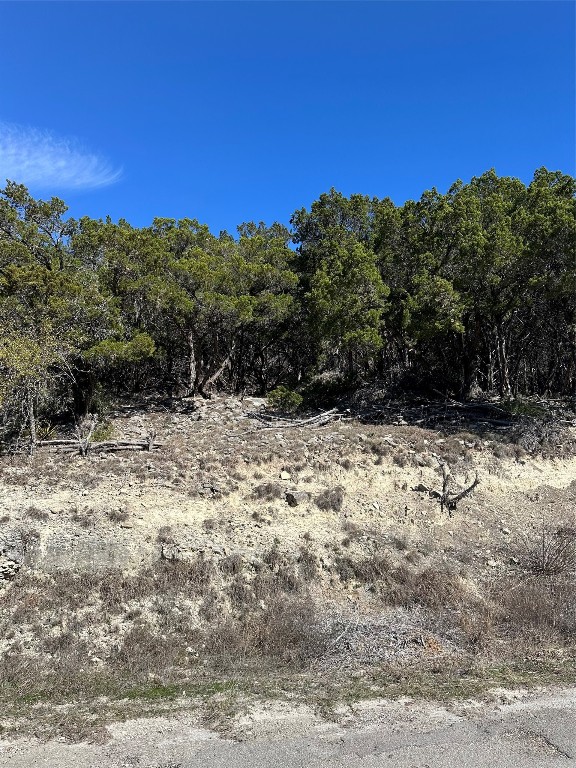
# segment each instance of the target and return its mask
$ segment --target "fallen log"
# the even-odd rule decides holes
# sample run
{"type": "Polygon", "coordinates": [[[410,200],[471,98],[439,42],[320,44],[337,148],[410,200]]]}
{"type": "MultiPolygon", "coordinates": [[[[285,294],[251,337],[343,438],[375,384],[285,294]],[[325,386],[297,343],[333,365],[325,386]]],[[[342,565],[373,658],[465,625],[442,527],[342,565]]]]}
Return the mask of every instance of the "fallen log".
{"type": "MultiPolygon", "coordinates": [[[[88,452],[114,452],[132,450],[149,451],[163,447],[163,443],[147,441],[102,441],[88,444],[88,452]]],[[[71,453],[76,451],[82,454],[82,449],[77,440],[51,440],[37,442],[37,448],[51,447],[66,453],[71,453]]]]}
{"type": "Polygon", "coordinates": [[[267,424],[258,428],[253,431],[261,431],[273,429],[276,430],[281,429],[302,427],[306,426],[313,427],[322,426],[334,420],[342,418],[347,415],[339,412],[336,408],[330,410],[305,419],[288,421],[284,423],[278,422],[271,424],[267,424]]]}

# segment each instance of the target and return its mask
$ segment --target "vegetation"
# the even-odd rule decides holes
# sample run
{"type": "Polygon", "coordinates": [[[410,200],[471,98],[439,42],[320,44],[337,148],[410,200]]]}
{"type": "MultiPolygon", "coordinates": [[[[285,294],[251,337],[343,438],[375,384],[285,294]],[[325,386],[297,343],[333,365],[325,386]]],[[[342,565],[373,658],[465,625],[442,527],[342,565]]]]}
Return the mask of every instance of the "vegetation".
{"type": "Polygon", "coordinates": [[[221,697],[226,692],[240,694],[245,704],[256,697],[305,702],[319,709],[368,698],[405,695],[440,699],[472,696],[499,685],[513,686],[572,682],[575,678],[574,632],[576,627],[575,580],[574,571],[532,577],[527,569],[502,574],[493,582],[469,584],[461,574],[444,566],[396,564],[390,554],[357,560],[345,555],[337,559],[335,573],[341,585],[356,584],[370,599],[374,610],[357,613],[313,597],[322,579],[322,568],[304,549],[298,558],[273,548],[251,563],[236,554],[220,561],[220,568],[201,557],[190,562],[162,560],[132,576],[118,571],[86,574],[62,571],[40,577],[29,572],[18,574],[10,589],[0,593],[3,634],[10,645],[0,660],[5,733],[28,732],[78,740],[106,738],[90,714],[98,712],[103,723],[132,715],[166,714],[165,704],[172,701],[175,708],[221,702],[216,714],[231,719],[223,703],[235,704],[237,696],[221,697]],[[82,713],[79,719],[64,716],[68,711],[82,713]],[[147,707],[155,700],[165,708],[147,707]]]}
{"type": "Polygon", "coordinates": [[[169,396],[208,395],[213,388],[272,395],[270,401],[289,411],[326,376],[350,385],[376,377],[387,385],[468,398],[478,391],[493,392],[513,403],[526,394],[576,396],[576,179],[540,168],[529,185],[489,171],[465,184],[458,180],[444,195],[434,189],[403,205],[357,194],[346,197],[333,190],[291,216],[291,230],[279,224],[241,224],[235,237],[224,231],[217,237],[195,219],[155,219],[149,227],[136,228],[123,220],[66,219],[66,206],[60,199],[36,200],[20,185],[9,181],[0,196],[0,430],[5,441],[25,434],[32,451],[38,439],[38,425],[98,412],[110,394],[161,391],[169,396]]]}

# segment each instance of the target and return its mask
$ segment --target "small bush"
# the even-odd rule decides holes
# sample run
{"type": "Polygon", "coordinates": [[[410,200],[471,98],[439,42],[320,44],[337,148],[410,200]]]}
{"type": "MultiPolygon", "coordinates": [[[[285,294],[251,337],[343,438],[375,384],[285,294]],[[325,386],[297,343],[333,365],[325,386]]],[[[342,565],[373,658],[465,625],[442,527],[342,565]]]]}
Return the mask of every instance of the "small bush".
{"type": "Polygon", "coordinates": [[[415,579],[413,575],[409,578],[413,589],[412,600],[416,603],[432,608],[440,609],[458,604],[464,598],[464,588],[459,575],[448,569],[438,569],[429,567],[418,573],[415,579]]]}
{"type": "Polygon", "coordinates": [[[219,564],[220,569],[223,574],[232,575],[236,575],[241,573],[243,568],[243,558],[238,552],[222,559],[219,564]]]}
{"type": "Polygon", "coordinates": [[[289,663],[299,666],[322,655],[327,649],[332,638],[332,632],[329,624],[321,620],[317,607],[310,597],[284,597],[272,603],[258,620],[257,646],[263,655],[284,660],[289,663]]]}
{"type": "Polygon", "coordinates": [[[32,506],[28,509],[26,513],[27,517],[37,521],[45,521],[49,519],[49,514],[45,511],[32,506]]]}
{"type": "Polygon", "coordinates": [[[278,483],[268,483],[260,484],[253,489],[253,497],[260,500],[269,501],[282,498],[283,493],[282,486],[278,483]]]}
{"type": "Polygon", "coordinates": [[[559,575],[547,577],[541,575],[516,585],[507,585],[504,589],[499,584],[494,590],[494,598],[504,611],[503,619],[509,630],[515,634],[526,630],[539,631],[550,630],[569,640],[576,635],[576,582],[573,576],[559,575]]]}
{"type": "Polygon", "coordinates": [[[244,608],[252,602],[254,594],[253,590],[240,574],[237,574],[233,579],[227,589],[227,593],[230,599],[231,604],[240,608],[244,608]]]}
{"type": "Polygon", "coordinates": [[[125,510],[119,509],[111,509],[106,512],[106,515],[111,522],[121,523],[127,521],[129,517],[129,513],[125,510]]]}
{"type": "Polygon", "coordinates": [[[92,442],[104,442],[109,440],[113,438],[115,430],[113,424],[109,422],[105,422],[98,425],[94,431],[92,435],[92,442]]]}
{"type": "Polygon", "coordinates": [[[527,553],[524,559],[528,568],[534,573],[549,576],[561,574],[576,570],[576,527],[568,525],[553,529],[543,526],[538,538],[527,543],[527,553]]]}
{"type": "Polygon", "coordinates": [[[272,409],[287,413],[295,412],[303,402],[302,396],[298,393],[284,386],[280,386],[268,393],[267,399],[268,405],[272,409]]]}
{"type": "Polygon", "coordinates": [[[344,489],[340,486],[333,487],[335,488],[325,490],[316,496],[314,500],[317,507],[324,511],[332,510],[338,513],[342,509],[344,498],[344,489]]]}
{"type": "Polygon", "coordinates": [[[156,541],[160,544],[173,545],[176,543],[171,526],[162,526],[158,531],[156,541]]]}
{"type": "Polygon", "coordinates": [[[315,555],[306,547],[301,547],[299,556],[297,561],[302,578],[307,582],[310,582],[314,580],[318,571],[318,564],[315,555]]]}

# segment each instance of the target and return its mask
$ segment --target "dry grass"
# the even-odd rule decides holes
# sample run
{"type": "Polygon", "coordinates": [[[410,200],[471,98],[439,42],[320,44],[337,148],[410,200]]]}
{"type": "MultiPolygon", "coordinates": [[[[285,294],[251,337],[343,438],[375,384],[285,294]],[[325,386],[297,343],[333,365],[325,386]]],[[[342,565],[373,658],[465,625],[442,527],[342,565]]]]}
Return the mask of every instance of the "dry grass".
{"type": "Polygon", "coordinates": [[[535,640],[544,638],[564,642],[574,642],[576,635],[576,576],[572,574],[557,574],[551,577],[544,575],[528,578],[514,584],[508,584],[503,590],[500,584],[494,594],[495,601],[501,609],[501,620],[507,632],[514,636],[525,634],[534,635],[535,640]]]}
{"type": "Polygon", "coordinates": [[[268,482],[257,485],[252,492],[252,497],[261,501],[271,501],[282,498],[283,493],[283,488],[278,482],[268,482]]]}
{"type": "Polygon", "coordinates": [[[31,505],[26,512],[26,516],[33,520],[43,522],[47,521],[49,518],[49,514],[45,511],[37,508],[31,505]]]}
{"type": "Polygon", "coordinates": [[[341,556],[336,559],[336,566],[340,579],[344,582],[354,581],[369,588],[385,604],[393,606],[408,606],[419,605],[434,609],[441,609],[459,606],[466,601],[466,591],[462,578],[455,572],[448,568],[426,567],[422,569],[411,567],[409,563],[394,564],[389,555],[385,554],[359,560],[341,556]]]}
{"type": "Polygon", "coordinates": [[[344,500],[345,492],[343,486],[337,486],[333,488],[327,488],[319,494],[315,496],[314,501],[318,508],[324,511],[331,511],[340,512],[342,508],[344,500]]]}
{"type": "Polygon", "coordinates": [[[576,571],[576,527],[571,520],[566,524],[559,526],[547,526],[543,524],[539,533],[526,540],[525,545],[525,551],[520,554],[528,570],[534,573],[549,576],[568,573],[576,571]]]}
{"type": "Polygon", "coordinates": [[[126,522],[129,518],[129,514],[126,510],[120,509],[111,509],[106,512],[107,518],[112,522],[117,523],[121,523],[126,522]]]}
{"type": "MultiPolygon", "coordinates": [[[[574,541],[568,524],[545,529],[544,549],[539,532],[521,549],[516,532],[492,543],[493,530],[487,524],[467,550],[471,576],[461,571],[460,528],[469,533],[474,513],[469,509],[449,526],[456,536],[447,540],[446,530],[434,526],[433,505],[427,500],[426,516],[420,521],[415,501],[414,522],[403,518],[404,499],[418,476],[430,485],[430,461],[437,469],[438,456],[466,474],[468,462],[482,450],[484,467],[498,451],[507,459],[521,459],[524,449],[497,438],[490,444],[472,433],[459,432],[449,435],[415,426],[365,425],[349,422],[307,435],[287,432],[282,442],[269,433],[244,434],[245,424],[232,425],[237,434],[223,434],[209,421],[175,426],[162,453],[55,462],[5,460],[3,477],[26,486],[27,500],[36,499],[29,491],[39,479],[67,488],[89,476],[88,488],[105,481],[114,489],[131,483],[150,488],[173,485],[189,507],[187,496],[199,497],[200,519],[189,516],[185,533],[178,521],[150,534],[151,545],[168,557],[137,573],[114,571],[89,574],[66,572],[35,576],[24,568],[0,595],[0,631],[7,649],[0,661],[4,701],[23,696],[29,701],[81,701],[83,696],[125,696],[132,690],[177,691],[202,676],[214,679],[222,669],[233,677],[285,673],[295,679],[322,664],[376,674],[344,641],[334,648],[334,616],[347,607],[360,622],[389,616],[391,636],[407,615],[419,617],[417,637],[426,641],[397,648],[399,667],[406,663],[403,653],[420,653],[415,664],[429,657],[440,667],[459,654],[482,665],[488,660],[540,658],[545,652],[576,656],[574,541]],[[337,514],[328,527],[317,523],[323,517],[307,503],[294,511],[276,502],[283,497],[286,485],[273,481],[284,468],[322,511],[337,514]],[[483,535],[499,564],[490,577],[475,569],[480,561],[474,547],[483,535]],[[207,555],[180,560],[191,540],[216,539],[219,547],[206,547],[207,555]],[[213,507],[207,506],[236,488],[242,482],[239,498],[213,507]],[[451,639],[450,651],[427,644],[428,637],[451,639]],[[385,472],[375,472],[371,462],[386,464],[385,472]],[[393,497],[386,498],[381,483],[389,483],[393,497]],[[241,539],[229,519],[237,514],[241,539]],[[296,522],[285,538],[287,518],[296,522]]],[[[90,498],[90,505],[68,510],[64,520],[88,528],[126,521],[127,514],[90,498]]],[[[80,722],[62,714],[61,732],[85,733],[80,722]]],[[[27,516],[41,527],[47,521],[41,509],[27,516]]]]}

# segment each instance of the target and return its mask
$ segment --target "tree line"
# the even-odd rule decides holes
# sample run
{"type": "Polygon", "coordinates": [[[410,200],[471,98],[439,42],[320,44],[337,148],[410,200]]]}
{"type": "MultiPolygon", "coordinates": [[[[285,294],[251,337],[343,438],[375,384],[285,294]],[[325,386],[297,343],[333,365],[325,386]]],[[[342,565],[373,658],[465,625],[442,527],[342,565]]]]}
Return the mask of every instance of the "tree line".
{"type": "Polygon", "coordinates": [[[509,398],[532,394],[576,397],[576,181],[572,176],[539,168],[530,184],[489,171],[467,183],[456,181],[444,195],[434,188],[404,205],[355,193],[348,198],[333,189],[291,216],[290,225],[243,223],[234,236],[224,231],[217,236],[195,219],[154,219],[150,226],[137,228],[124,221],[66,218],[67,206],[59,199],[35,200],[23,185],[9,181],[0,193],[0,429],[7,436],[26,428],[35,436],[38,419],[96,411],[107,394],[161,392],[171,396],[207,395],[215,389],[263,394],[279,389],[304,393],[321,380],[339,381],[349,387],[373,378],[397,389],[439,392],[466,399],[481,391],[509,398]]]}

